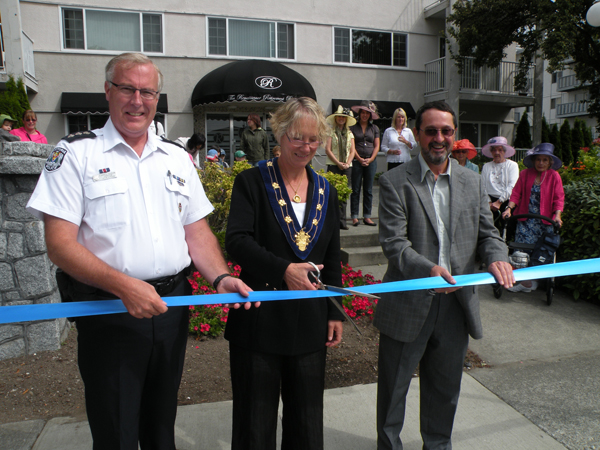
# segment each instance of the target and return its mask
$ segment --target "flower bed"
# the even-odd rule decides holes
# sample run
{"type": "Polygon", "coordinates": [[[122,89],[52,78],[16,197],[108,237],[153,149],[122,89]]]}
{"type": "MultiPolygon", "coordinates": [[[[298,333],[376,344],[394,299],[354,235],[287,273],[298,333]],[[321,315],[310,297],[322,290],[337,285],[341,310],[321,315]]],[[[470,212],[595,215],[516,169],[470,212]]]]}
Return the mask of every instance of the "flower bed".
{"type": "MultiPolygon", "coordinates": [[[[199,336],[210,336],[217,337],[223,332],[226,324],[229,309],[221,304],[205,305],[190,306],[189,333],[199,336]]],[[[343,296],[342,301],[344,308],[350,317],[355,318],[368,317],[372,319],[376,306],[377,301],[364,297],[343,296]]],[[[351,288],[366,285],[378,284],[382,280],[375,280],[371,274],[363,274],[361,270],[355,271],[348,265],[341,264],[342,268],[342,287],[351,288]]],[[[194,295],[208,295],[217,293],[197,270],[189,279],[194,295]]],[[[228,262],[232,276],[239,277],[241,266],[228,262]]]]}

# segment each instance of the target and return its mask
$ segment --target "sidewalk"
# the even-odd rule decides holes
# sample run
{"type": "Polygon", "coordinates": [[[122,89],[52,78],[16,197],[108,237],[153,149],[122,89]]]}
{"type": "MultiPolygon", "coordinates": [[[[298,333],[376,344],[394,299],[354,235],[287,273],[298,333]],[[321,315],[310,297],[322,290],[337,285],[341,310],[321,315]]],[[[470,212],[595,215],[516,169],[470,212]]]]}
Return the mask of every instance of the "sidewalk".
{"type": "MultiPolygon", "coordinates": [[[[463,387],[454,432],[453,445],[456,450],[469,450],[534,449],[557,450],[566,449],[485,388],[470,376],[466,375],[463,380],[463,387]]],[[[376,384],[327,390],[325,394],[325,448],[333,450],[363,450],[376,448],[375,412],[376,384]]],[[[76,422],[69,418],[55,418],[44,425],[42,420],[0,425],[0,450],[91,450],[92,442],[87,422],[76,422]]],[[[231,423],[231,401],[217,403],[185,406],[179,408],[176,429],[177,436],[176,443],[178,450],[214,450],[230,448],[231,423]]],[[[407,419],[403,435],[406,450],[421,450],[422,444],[418,428],[418,379],[414,379],[408,396],[407,419]]]]}

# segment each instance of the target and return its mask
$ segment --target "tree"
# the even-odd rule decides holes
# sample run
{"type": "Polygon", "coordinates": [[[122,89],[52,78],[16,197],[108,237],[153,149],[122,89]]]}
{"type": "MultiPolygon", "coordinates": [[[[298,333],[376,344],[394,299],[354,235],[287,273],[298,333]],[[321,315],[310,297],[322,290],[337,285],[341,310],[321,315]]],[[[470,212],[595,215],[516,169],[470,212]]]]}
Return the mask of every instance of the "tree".
{"type": "Polygon", "coordinates": [[[572,161],[577,161],[580,148],[584,147],[584,144],[582,127],[585,127],[585,125],[581,119],[576,118],[574,122],[574,126],[571,133],[572,139],[571,143],[571,147],[572,161]]]}
{"type": "Polygon", "coordinates": [[[562,150],[562,161],[564,165],[569,165],[572,161],[572,155],[571,151],[572,137],[571,128],[568,120],[565,120],[560,128],[560,139],[562,150]]]}
{"type": "Polygon", "coordinates": [[[584,142],[584,147],[588,148],[592,146],[593,142],[593,136],[592,132],[591,127],[588,126],[582,121],[583,138],[584,142]]]}
{"type": "Polygon", "coordinates": [[[458,45],[458,53],[451,56],[460,65],[461,57],[474,57],[476,66],[497,66],[506,55],[504,50],[515,42],[522,50],[518,64],[518,74],[515,78],[516,89],[525,88],[527,70],[538,54],[548,62],[548,72],[552,73],[561,70],[567,66],[566,60],[571,59],[575,62],[567,64],[575,71],[578,80],[582,83],[589,82],[590,104],[587,111],[597,119],[600,129],[600,28],[591,27],[586,21],[585,15],[594,0],[458,0],[454,5],[452,14],[448,16],[448,34],[456,40],[458,45]]]}
{"type": "Polygon", "coordinates": [[[528,149],[532,147],[532,140],[530,130],[530,126],[527,112],[524,112],[518,125],[516,132],[516,136],[513,145],[516,148],[526,148],[528,149]]]}
{"type": "Polygon", "coordinates": [[[559,125],[555,123],[552,127],[550,134],[550,143],[552,143],[555,147],[554,153],[558,158],[562,160],[562,145],[560,139],[560,132],[558,126],[559,125]]]}
{"type": "Polygon", "coordinates": [[[24,84],[21,78],[15,81],[14,76],[10,75],[6,83],[6,90],[0,92],[0,113],[9,115],[17,121],[15,128],[23,126],[22,119],[23,114],[26,110],[31,109],[27,96],[24,84]]]}
{"type": "Polygon", "coordinates": [[[542,117],[542,126],[541,141],[544,142],[550,142],[550,128],[545,118],[545,114],[542,117]]]}

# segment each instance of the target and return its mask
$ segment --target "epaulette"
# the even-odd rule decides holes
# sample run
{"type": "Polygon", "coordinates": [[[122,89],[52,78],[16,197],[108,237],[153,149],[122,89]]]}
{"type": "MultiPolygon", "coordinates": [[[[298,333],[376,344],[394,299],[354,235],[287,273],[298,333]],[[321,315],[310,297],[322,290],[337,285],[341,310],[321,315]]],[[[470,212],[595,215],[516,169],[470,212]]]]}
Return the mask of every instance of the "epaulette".
{"type": "Polygon", "coordinates": [[[185,150],[185,147],[183,146],[179,143],[168,139],[163,136],[161,136],[161,140],[164,142],[166,142],[177,146],[185,150]]]}
{"type": "Polygon", "coordinates": [[[78,131],[80,132],[72,133],[62,138],[62,140],[64,140],[70,143],[81,139],[92,138],[97,138],[96,134],[91,131],[78,131]]]}

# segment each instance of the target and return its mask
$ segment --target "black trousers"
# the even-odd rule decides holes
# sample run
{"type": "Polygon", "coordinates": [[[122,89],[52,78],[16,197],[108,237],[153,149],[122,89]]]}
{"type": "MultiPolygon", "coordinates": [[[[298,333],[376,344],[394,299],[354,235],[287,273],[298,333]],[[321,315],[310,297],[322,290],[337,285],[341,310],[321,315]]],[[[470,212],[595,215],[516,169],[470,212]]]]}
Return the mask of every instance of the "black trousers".
{"type": "Polygon", "coordinates": [[[277,355],[247,350],[230,343],[230,360],[233,396],[233,419],[232,450],[275,450],[278,406],[280,394],[283,402],[282,435],[282,450],[323,450],[323,401],[326,347],[317,352],[294,356],[277,355]]]}
{"type": "MultiPolygon", "coordinates": [[[[504,220],[501,215],[504,211],[508,205],[509,200],[505,200],[501,205],[498,211],[492,211],[494,222],[494,224],[501,234],[502,236],[502,230],[504,226],[504,220]]],[[[491,203],[496,202],[500,197],[489,196],[491,203]]]]}
{"type": "MultiPolygon", "coordinates": [[[[352,173],[352,169],[350,166],[348,169],[342,170],[336,165],[327,165],[327,171],[330,172],[341,175],[346,175],[348,182],[348,186],[351,187],[352,173]]],[[[347,201],[339,202],[340,214],[340,225],[344,227],[346,226],[346,221],[347,201]]]]}
{"type": "MultiPolygon", "coordinates": [[[[86,409],[93,439],[93,450],[138,450],[138,441],[141,450],[175,450],[174,427],[177,409],[177,395],[182,374],[188,331],[189,308],[185,307],[170,307],[167,312],[149,319],[137,319],[127,313],[85,317],[76,319],[78,334],[78,364],[85,387],[86,409]]],[[[185,278],[168,296],[191,295],[191,287],[185,278]]]]}

